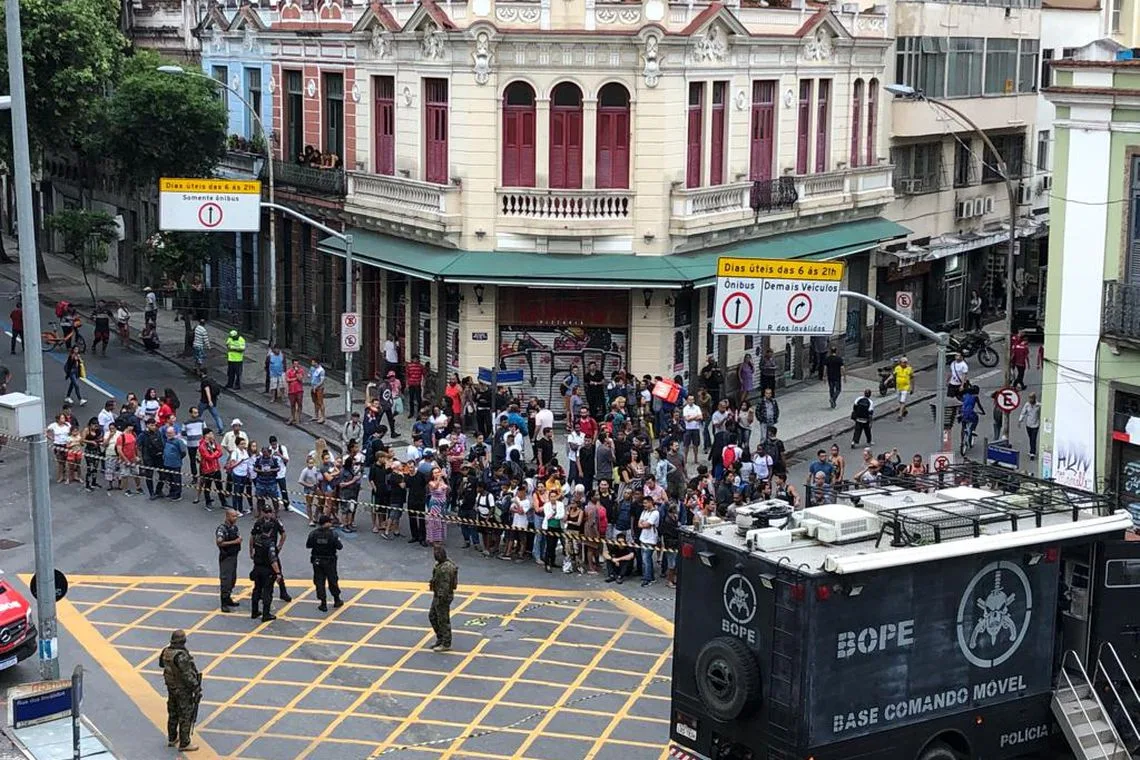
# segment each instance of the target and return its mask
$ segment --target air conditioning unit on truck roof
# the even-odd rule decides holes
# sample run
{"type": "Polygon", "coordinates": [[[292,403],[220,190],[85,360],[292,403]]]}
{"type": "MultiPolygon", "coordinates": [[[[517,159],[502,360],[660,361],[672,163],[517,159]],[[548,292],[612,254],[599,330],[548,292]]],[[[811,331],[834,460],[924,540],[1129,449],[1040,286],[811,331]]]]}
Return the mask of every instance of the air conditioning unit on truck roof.
{"type": "Polygon", "coordinates": [[[751,528],[739,536],[736,523],[681,530],[670,721],[673,756],[698,760],[780,759],[977,760],[1127,758],[1131,685],[1140,682],[1135,633],[1140,624],[1140,541],[1124,540],[1132,522],[1111,498],[967,463],[906,484],[908,493],[864,494],[858,502],[895,498],[869,506],[831,505],[796,512],[785,528],[751,528]],[[917,539],[893,541],[891,522],[905,522],[917,539]],[[1095,674],[1118,687],[1120,703],[1109,688],[1094,688],[1084,674],[1095,674]],[[832,542],[847,530],[869,536],[864,539],[832,542]]]}

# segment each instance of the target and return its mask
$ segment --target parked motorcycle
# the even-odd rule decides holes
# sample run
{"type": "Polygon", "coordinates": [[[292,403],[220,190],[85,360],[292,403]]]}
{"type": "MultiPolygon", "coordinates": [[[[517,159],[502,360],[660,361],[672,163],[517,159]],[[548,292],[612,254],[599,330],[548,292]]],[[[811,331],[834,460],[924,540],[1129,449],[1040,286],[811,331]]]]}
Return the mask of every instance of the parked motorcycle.
{"type": "Polygon", "coordinates": [[[981,365],[985,367],[996,367],[1000,360],[997,350],[993,347],[991,336],[983,330],[950,337],[948,346],[950,354],[959,353],[964,358],[968,358],[976,354],[981,365]]]}
{"type": "Polygon", "coordinates": [[[892,364],[888,366],[877,367],[877,372],[879,376],[879,390],[880,396],[887,396],[895,387],[895,382],[894,369],[899,363],[899,357],[892,358],[892,364]]]}

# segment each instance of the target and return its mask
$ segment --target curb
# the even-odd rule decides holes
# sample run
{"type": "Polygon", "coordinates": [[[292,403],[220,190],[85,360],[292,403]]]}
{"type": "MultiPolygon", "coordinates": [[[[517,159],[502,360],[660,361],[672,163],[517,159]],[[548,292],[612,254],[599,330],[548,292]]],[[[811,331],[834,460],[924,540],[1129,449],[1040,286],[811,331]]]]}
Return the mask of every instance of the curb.
{"type": "MultiPolygon", "coordinates": [[[[787,456],[795,456],[816,445],[853,431],[855,425],[848,421],[840,421],[824,427],[818,428],[795,438],[785,444],[787,456]]],[[[873,420],[878,420],[896,413],[898,405],[897,401],[890,401],[876,406],[873,420]]],[[[928,392],[916,395],[907,405],[912,407],[917,404],[928,401],[936,397],[936,392],[928,392]]]]}

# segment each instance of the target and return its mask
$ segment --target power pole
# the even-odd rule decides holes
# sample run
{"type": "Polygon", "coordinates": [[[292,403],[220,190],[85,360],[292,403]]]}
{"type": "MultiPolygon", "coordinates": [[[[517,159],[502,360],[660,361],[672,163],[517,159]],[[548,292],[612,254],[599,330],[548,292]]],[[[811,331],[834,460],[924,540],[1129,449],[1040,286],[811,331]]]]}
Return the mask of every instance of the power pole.
{"type": "MultiPolygon", "coordinates": [[[[24,324],[24,348],[26,388],[29,395],[44,399],[43,357],[38,345],[41,328],[31,177],[31,168],[19,1],[6,0],[6,32],[13,139],[14,179],[16,193],[18,242],[24,324]]],[[[48,441],[42,431],[30,438],[31,495],[37,588],[38,648],[41,678],[45,680],[59,679],[58,646],[52,530],[48,441]]]]}

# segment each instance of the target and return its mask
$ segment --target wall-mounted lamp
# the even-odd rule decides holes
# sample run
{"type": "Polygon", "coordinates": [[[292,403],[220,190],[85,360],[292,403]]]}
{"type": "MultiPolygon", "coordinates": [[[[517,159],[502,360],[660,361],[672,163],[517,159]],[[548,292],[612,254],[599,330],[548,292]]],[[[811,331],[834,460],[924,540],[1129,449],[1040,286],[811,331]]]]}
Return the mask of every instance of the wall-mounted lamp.
{"type": "Polygon", "coordinates": [[[485,286],[481,284],[475,284],[473,289],[478,305],[482,305],[484,301],[485,286]]]}
{"type": "Polygon", "coordinates": [[[673,307],[675,304],[675,298],[671,295],[666,295],[664,301],[665,307],[673,307]]]}
{"type": "Polygon", "coordinates": [[[653,290],[650,288],[643,288],[643,296],[645,308],[648,310],[651,306],[653,294],[653,290]]]}

